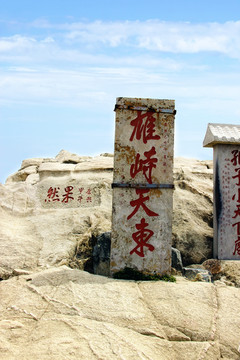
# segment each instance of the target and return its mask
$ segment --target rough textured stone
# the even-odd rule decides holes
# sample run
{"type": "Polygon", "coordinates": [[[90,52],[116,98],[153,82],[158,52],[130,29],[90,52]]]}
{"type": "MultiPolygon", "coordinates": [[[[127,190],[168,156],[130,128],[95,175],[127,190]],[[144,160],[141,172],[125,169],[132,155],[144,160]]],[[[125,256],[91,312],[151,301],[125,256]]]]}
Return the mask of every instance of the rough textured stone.
{"type": "Polygon", "coordinates": [[[215,258],[233,260],[240,260],[240,233],[239,212],[240,190],[239,174],[240,158],[240,145],[224,145],[220,144],[214,146],[214,242],[213,253],[215,258]]]}
{"type": "Polygon", "coordinates": [[[30,158],[32,159],[27,159],[23,160],[21,166],[20,170],[26,169],[25,168],[30,166],[34,166],[38,167],[44,160],[43,158],[30,158]]]}
{"type": "MultiPolygon", "coordinates": [[[[27,360],[103,359],[200,360],[224,359],[229,360],[239,359],[240,325],[239,309],[240,293],[240,261],[221,261],[221,270],[218,280],[212,283],[190,281],[182,277],[177,277],[177,283],[123,281],[90,274],[77,269],[93,270],[93,250],[98,235],[111,230],[111,207],[112,157],[103,157],[101,164],[97,164],[99,157],[83,161],[90,166],[80,171],[73,170],[65,176],[56,172],[49,171],[49,176],[31,185],[28,180],[0,185],[0,279],[0,317],[1,355],[4,360],[13,360],[17,358],[27,360]],[[98,184],[101,198],[99,206],[70,208],[43,208],[38,195],[38,188],[44,182],[49,181],[49,185],[64,178],[68,184],[77,180],[98,184]]],[[[193,263],[212,257],[211,246],[206,248],[206,237],[212,238],[212,162],[182,159],[177,159],[175,163],[174,222],[174,238],[182,252],[185,262],[193,263]]],[[[46,162],[56,164],[56,159],[44,159],[41,163],[46,162]]]]}
{"type": "Polygon", "coordinates": [[[177,158],[174,163],[174,179],[175,189],[173,197],[173,241],[172,246],[181,251],[183,264],[185,266],[195,263],[201,263],[206,260],[213,257],[213,251],[212,247],[213,239],[213,177],[212,162],[208,161],[200,161],[191,159],[177,158]]]}
{"type": "MultiPolygon", "coordinates": [[[[109,169],[109,163],[112,164],[112,159],[108,157],[109,162],[107,167],[102,163],[96,171],[90,170],[93,168],[89,159],[89,171],[78,171],[72,174],[69,169],[74,164],[64,164],[53,162],[42,163],[38,168],[40,175],[40,180],[32,185],[27,181],[9,183],[5,185],[0,185],[0,210],[1,214],[0,241],[1,250],[0,267],[10,273],[16,268],[27,270],[34,269],[38,266],[44,267],[55,264],[64,263],[84,269],[89,267],[92,255],[92,244],[88,243],[91,237],[110,230],[111,226],[111,193],[112,173],[109,169]],[[71,198],[68,203],[64,202],[64,194],[66,186],[74,186],[80,197],[79,188],[85,187],[85,192],[91,190],[91,194],[85,193],[81,202],[76,200],[72,205],[71,198]],[[59,201],[53,201],[53,197],[49,198],[48,188],[56,189],[62,185],[59,201]],[[41,176],[41,166],[46,170],[48,175],[41,176]]],[[[92,161],[96,164],[94,157],[92,161]]],[[[101,158],[104,163],[104,157],[101,158]]]]}
{"type": "Polygon", "coordinates": [[[61,150],[57,156],[55,158],[58,162],[68,164],[68,163],[72,164],[76,164],[85,160],[90,159],[92,158],[88,156],[82,157],[76,154],[71,153],[65,150],[61,150]]]}
{"type": "Polygon", "coordinates": [[[220,273],[221,271],[221,261],[217,259],[209,259],[207,260],[202,264],[205,269],[211,272],[212,275],[216,275],[220,273]]]}
{"type": "Polygon", "coordinates": [[[98,359],[121,359],[186,360],[238,359],[239,334],[240,326],[238,305],[240,300],[240,290],[219,283],[215,285],[197,282],[190,282],[179,277],[177,283],[120,281],[89,274],[78,270],[73,270],[64,266],[58,268],[16,277],[0,283],[0,291],[5,296],[1,298],[0,313],[1,354],[5,360],[22,359],[98,359]]]}
{"type": "Polygon", "coordinates": [[[180,251],[178,249],[172,248],[171,256],[172,262],[171,266],[178,271],[182,272],[183,268],[182,260],[180,251]]]}
{"type": "Polygon", "coordinates": [[[185,277],[191,280],[195,281],[199,281],[212,282],[212,278],[210,272],[207,270],[200,268],[183,268],[183,273],[185,277]]]}
{"type": "Polygon", "coordinates": [[[159,274],[169,274],[171,270],[172,207],[173,192],[171,187],[165,188],[148,188],[152,185],[173,185],[173,158],[174,136],[174,115],[175,105],[174,100],[142,99],[136,98],[117,98],[116,108],[114,168],[113,183],[114,181],[113,194],[112,237],[110,269],[112,273],[122,270],[126,267],[133,268],[144,273],[159,274]],[[122,188],[122,184],[128,186],[122,188]]]}
{"type": "MultiPolygon", "coordinates": [[[[90,245],[88,240],[92,232],[100,233],[111,229],[112,177],[113,157],[98,156],[94,158],[86,159],[77,165],[60,163],[53,159],[41,159],[41,163],[34,159],[29,159],[27,165],[31,166],[31,160],[37,167],[37,174],[29,174],[25,181],[8,183],[0,186],[1,225],[0,232],[0,238],[4,241],[2,257],[4,259],[8,246],[12,247],[17,238],[22,245],[22,254],[19,258],[26,258],[27,262],[40,252],[35,253],[35,248],[43,247],[47,258],[69,261],[74,264],[80,264],[83,269],[84,254],[78,252],[79,244],[83,241],[85,251],[90,245]],[[68,209],[69,205],[65,207],[50,206],[44,203],[50,186],[54,188],[58,185],[62,185],[61,191],[64,191],[65,187],[77,181],[81,184],[90,185],[94,183],[99,194],[98,201],[99,206],[79,207],[68,209]],[[62,247],[61,255],[51,256],[55,241],[60,244],[65,239],[63,244],[59,246],[59,251],[62,247]],[[33,251],[27,250],[24,244],[27,239],[32,242],[33,251]],[[44,176],[44,170],[39,177],[39,169],[46,164],[47,170],[44,176]],[[20,229],[29,229],[27,237],[25,239],[24,232],[20,229]],[[40,188],[43,192],[38,196],[40,188]],[[77,166],[83,166],[76,171],[77,166]],[[96,224],[97,229],[93,229],[96,224]],[[44,226],[44,231],[40,228],[44,226]]],[[[212,162],[180,158],[175,160],[175,166],[174,170],[175,184],[173,211],[173,246],[181,251],[184,266],[194,263],[201,263],[205,260],[212,257],[212,162]]],[[[13,252],[10,268],[14,267],[15,256],[13,252]]],[[[44,259],[40,264],[47,264],[49,260],[44,259]]],[[[39,262],[31,259],[29,263],[39,262]]],[[[61,201],[65,192],[61,192],[61,201]]],[[[54,251],[58,253],[58,247],[54,251]]],[[[93,250],[89,249],[89,254],[93,250]]]]}
{"type": "Polygon", "coordinates": [[[14,174],[9,176],[6,180],[6,184],[10,183],[19,182],[25,181],[29,175],[36,174],[37,172],[37,166],[33,165],[26,167],[23,169],[19,170],[19,171],[14,173],[14,174]]]}
{"type": "Polygon", "coordinates": [[[108,276],[110,276],[110,259],[111,239],[111,232],[107,232],[102,234],[97,237],[95,246],[93,248],[93,270],[94,274],[108,276]]]}

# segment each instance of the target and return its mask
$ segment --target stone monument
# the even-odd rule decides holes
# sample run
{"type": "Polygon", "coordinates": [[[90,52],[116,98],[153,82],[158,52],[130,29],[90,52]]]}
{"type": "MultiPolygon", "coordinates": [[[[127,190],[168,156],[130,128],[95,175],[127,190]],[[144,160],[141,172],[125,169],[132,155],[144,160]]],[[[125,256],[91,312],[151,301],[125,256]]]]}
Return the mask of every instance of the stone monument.
{"type": "Polygon", "coordinates": [[[110,268],[112,274],[127,267],[132,268],[147,274],[165,274],[170,273],[171,267],[172,210],[173,186],[173,160],[174,132],[175,104],[174,100],[163,100],[132,98],[122,98],[117,98],[115,109],[116,116],[114,166],[113,185],[113,206],[111,252],[110,268]]]}
{"type": "Polygon", "coordinates": [[[214,151],[214,233],[213,254],[215,258],[226,260],[240,260],[240,125],[219,124],[209,123],[203,144],[204,147],[213,147],[214,151]]]}

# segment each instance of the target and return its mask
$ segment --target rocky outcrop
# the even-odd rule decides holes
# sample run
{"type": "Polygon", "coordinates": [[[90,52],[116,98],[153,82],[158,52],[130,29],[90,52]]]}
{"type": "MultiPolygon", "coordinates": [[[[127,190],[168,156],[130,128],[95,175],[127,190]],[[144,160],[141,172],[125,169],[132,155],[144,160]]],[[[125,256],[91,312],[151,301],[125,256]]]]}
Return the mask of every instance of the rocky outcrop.
{"type": "MultiPolygon", "coordinates": [[[[127,359],[187,360],[214,359],[239,359],[240,325],[239,309],[240,262],[222,261],[209,260],[212,256],[212,162],[182,159],[176,159],[174,173],[175,181],[173,225],[173,245],[182,252],[183,264],[193,275],[192,281],[177,275],[177,283],[115,280],[107,277],[111,221],[111,192],[113,158],[110,154],[94,157],[82,157],[62,150],[54,159],[24,159],[20,170],[8,178],[5,185],[0,184],[0,291],[1,297],[0,310],[1,355],[5,360],[22,359],[127,359]],[[201,277],[206,273],[212,282],[203,282],[201,277]],[[105,277],[88,273],[105,273],[105,277]],[[199,265],[186,267],[194,262],[199,265]]],[[[182,265],[179,257],[176,261],[182,270],[182,265]]],[[[176,249],[175,256],[180,255],[176,249]]]]}
{"type": "MultiPolygon", "coordinates": [[[[1,224],[0,238],[4,239],[3,254],[0,266],[9,271],[15,267],[23,266],[32,268],[39,265],[43,266],[64,263],[83,269],[85,265],[90,271],[93,266],[89,257],[95,244],[89,239],[111,229],[111,209],[113,157],[109,154],[95,157],[81,156],[62,150],[55,158],[24,160],[19,171],[8,177],[5,185],[0,185],[1,224]],[[5,249],[9,249],[14,243],[19,250],[17,256],[13,251],[5,255],[5,249]],[[18,242],[22,243],[21,247],[17,246],[18,242]]],[[[181,251],[184,266],[194,263],[200,263],[207,259],[212,257],[212,240],[213,236],[212,223],[212,162],[178,158],[175,162],[174,174],[175,180],[173,224],[173,246],[181,251]]]]}
{"type": "Polygon", "coordinates": [[[181,251],[184,266],[191,264],[200,263],[212,257],[213,229],[213,170],[211,161],[201,161],[189,159],[179,158],[175,160],[174,172],[175,184],[173,210],[173,246],[181,251]]]}
{"type": "Polygon", "coordinates": [[[239,289],[219,283],[212,284],[188,281],[181,277],[177,277],[177,283],[153,282],[142,282],[115,280],[62,266],[57,268],[15,277],[0,283],[1,299],[0,325],[1,341],[1,355],[6,360],[19,358],[28,360],[37,359],[103,359],[110,360],[117,359],[186,360],[239,359],[239,310],[240,294],[239,289]]]}
{"type": "Polygon", "coordinates": [[[1,253],[0,262],[0,277],[6,278],[16,269],[32,270],[40,267],[45,268],[49,266],[64,264],[82,269],[92,270],[92,248],[94,244],[91,239],[111,229],[111,186],[112,180],[113,158],[108,156],[88,157],[78,157],[63,151],[54,159],[30,159],[23,161],[21,170],[8,178],[5,185],[0,185],[0,211],[1,215],[0,240],[1,253]],[[30,173],[29,168],[35,167],[35,174],[30,173]],[[73,164],[73,159],[78,162],[73,164]]]}

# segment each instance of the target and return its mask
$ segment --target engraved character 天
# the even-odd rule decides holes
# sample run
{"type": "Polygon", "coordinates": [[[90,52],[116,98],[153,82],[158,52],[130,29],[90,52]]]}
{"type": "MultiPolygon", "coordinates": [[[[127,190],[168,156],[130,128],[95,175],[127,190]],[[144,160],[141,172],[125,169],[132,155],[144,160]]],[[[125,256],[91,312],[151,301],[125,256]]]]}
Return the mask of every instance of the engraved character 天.
{"type": "Polygon", "coordinates": [[[128,220],[134,216],[136,214],[140,207],[142,207],[142,208],[148,216],[159,216],[158,214],[148,208],[145,203],[147,201],[149,201],[149,196],[144,196],[144,194],[149,193],[150,190],[146,189],[136,189],[136,194],[140,197],[134,200],[130,201],[130,205],[135,208],[132,212],[127,218],[127,220],[128,220]]]}
{"type": "Polygon", "coordinates": [[[235,216],[231,217],[234,219],[238,216],[240,216],[240,205],[237,205],[237,210],[233,211],[235,212],[235,216]]]}

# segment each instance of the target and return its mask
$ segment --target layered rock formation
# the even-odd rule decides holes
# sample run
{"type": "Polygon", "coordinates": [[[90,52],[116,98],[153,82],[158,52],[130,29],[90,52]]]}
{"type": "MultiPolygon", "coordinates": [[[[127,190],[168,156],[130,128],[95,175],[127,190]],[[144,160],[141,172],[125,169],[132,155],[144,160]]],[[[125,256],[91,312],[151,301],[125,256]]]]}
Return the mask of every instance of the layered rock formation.
{"type": "MultiPolygon", "coordinates": [[[[1,314],[0,319],[1,343],[0,347],[3,358],[7,360],[19,358],[24,359],[159,359],[239,359],[238,347],[240,340],[240,319],[238,307],[240,299],[240,266],[238,262],[205,263],[199,266],[211,270],[214,275],[215,283],[190,281],[181,276],[177,276],[177,283],[122,281],[91,274],[85,271],[94,272],[93,249],[99,235],[111,231],[111,190],[113,158],[109,153],[96,157],[81,157],[62,150],[54,159],[24,159],[20,170],[8,178],[5,185],[0,184],[0,244],[1,248],[0,271],[1,314]]],[[[184,265],[199,264],[212,257],[212,162],[182,159],[176,159],[173,225],[173,245],[181,251],[184,265]]]]}

